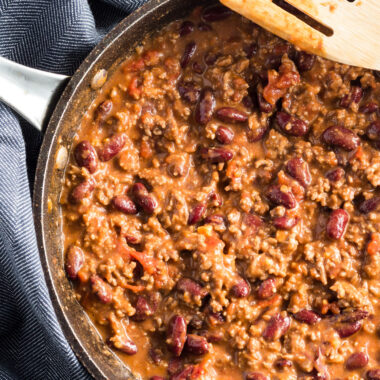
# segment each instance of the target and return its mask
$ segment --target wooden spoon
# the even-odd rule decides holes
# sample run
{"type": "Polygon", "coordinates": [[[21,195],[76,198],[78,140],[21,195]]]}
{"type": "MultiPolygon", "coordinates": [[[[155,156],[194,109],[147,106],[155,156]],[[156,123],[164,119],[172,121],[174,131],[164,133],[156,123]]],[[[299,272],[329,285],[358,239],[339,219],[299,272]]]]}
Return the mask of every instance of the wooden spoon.
{"type": "Polygon", "coordinates": [[[380,0],[296,0],[276,1],[282,6],[277,5],[271,0],[219,0],[226,6],[246,17],[266,29],[301,48],[307,51],[341,63],[373,69],[380,70],[380,40],[379,36],[380,10],[380,0]],[[315,22],[310,25],[294,15],[305,15],[326,27],[333,33],[329,36],[323,33],[315,28],[315,22]],[[292,8],[295,12],[290,13],[289,8],[292,8]]]}

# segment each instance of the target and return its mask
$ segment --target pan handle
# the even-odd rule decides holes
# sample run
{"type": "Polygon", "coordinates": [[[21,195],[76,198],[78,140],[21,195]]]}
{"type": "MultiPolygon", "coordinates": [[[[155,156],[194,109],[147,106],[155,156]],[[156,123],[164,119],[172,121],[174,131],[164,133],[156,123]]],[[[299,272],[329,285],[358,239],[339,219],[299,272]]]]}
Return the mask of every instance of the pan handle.
{"type": "Polygon", "coordinates": [[[39,130],[42,131],[55,106],[58,99],[68,81],[68,76],[46,72],[30,68],[0,57],[0,100],[8,105],[39,130]]]}

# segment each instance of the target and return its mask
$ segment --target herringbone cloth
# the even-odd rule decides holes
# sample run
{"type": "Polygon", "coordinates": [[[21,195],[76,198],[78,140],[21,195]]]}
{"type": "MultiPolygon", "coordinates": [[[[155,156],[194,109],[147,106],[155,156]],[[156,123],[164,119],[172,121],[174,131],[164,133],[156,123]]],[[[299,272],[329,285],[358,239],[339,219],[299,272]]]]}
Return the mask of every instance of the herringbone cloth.
{"type": "MultiPolygon", "coordinates": [[[[32,216],[31,197],[35,166],[42,136],[5,105],[0,102],[0,379],[48,380],[53,379],[88,379],[89,375],[76,358],[63,335],[54,313],[44,279],[38,253],[32,216]]],[[[130,12],[142,4],[144,0],[44,0],[0,0],[0,55],[25,65],[36,68],[70,75],[107,31],[130,12]]]]}

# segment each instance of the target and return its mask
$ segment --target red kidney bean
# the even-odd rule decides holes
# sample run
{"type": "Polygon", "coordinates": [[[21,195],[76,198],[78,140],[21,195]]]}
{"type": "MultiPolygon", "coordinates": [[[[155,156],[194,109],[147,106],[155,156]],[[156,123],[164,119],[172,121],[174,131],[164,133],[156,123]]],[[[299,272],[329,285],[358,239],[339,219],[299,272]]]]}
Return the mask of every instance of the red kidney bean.
{"type": "Polygon", "coordinates": [[[376,120],[369,125],[366,131],[366,134],[369,139],[373,141],[380,141],[380,120],[376,120]]]}
{"type": "Polygon", "coordinates": [[[323,132],[322,137],[324,141],[327,145],[334,146],[341,148],[347,151],[355,150],[360,144],[360,139],[355,133],[348,129],[340,125],[335,125],[328,128],[323,132]]]}
{"type": "Polygon", "coordinates": [[[369,359],[367,354],[363,352],[357,352],[352,354],[348,357],[348,358],[346,362],[346,368],[349,370],[353,370],[360,369],[364,367],[368,364],[369,359]]]}
{"type": "Polygon", "coordinates": [[[142,296],[138,296],[135,306],[136,311],[132,318],[135,321],[143,321],[153,314],[153,311],[148,302],[146,298],[142,296]]]}
{"type": "Polygon", "coordinates": [[[187,325],[185,320],[182,316],[174,315],[170,320],[167,332],[167,343],[172,353],[176,356],[180,356],[184,347],[186,341],[187,335],[187,325]]]}
{"type": "Polygon", "coordinates": [[[271,297],[275,294],[276,290],[276,282],[274,278],[268,278],[261,283],[257,291],[257,295],[259,299],[267,299],[271,297]]]}
{"type": "Polygon", "coordinates": [[[194,23],[188,20],[184,20],[180,26],[179,31],[180,36],[182,37],[191,33],[194,31],[194,23]]]}
{"type": "Polygon", "coordinates": [[[161,376],[155,376],[157,375],[150,377],[150,380],[165,380],[165,378],[161,376]]]}
{"type": "Polygon", "coordinates": [[[268,377],[259,372],[250,372],[249,374],[248,372],[245,378],[247,380],[268,380],[268,377]]]}
{"type": "Polygon", "coordinates": [[[376,112],[379,110],[379,105],[374,102],[369,102],[363,105],[359,108],[359,111],[363,113],[368,114],[376,112]]]}
{"type": "Polygon", "coordinates": [[[210,31],[212,30],[212,26],[209,24],[204,22],[200,22],[198,25],[198,29],[201,31],[205,32],[210,31]]]}
{"type": "Polygon", "coordinates": [[[98,106],[96,110],[96,117],[99,118],[103,119],[111,112],[113,105],[112,101],[110,100],[106,100],[101,103],[98,106]]]}
{"type": "Polygon", "coordinates": [[[273,203],[277,205],[281,205],[289,209],[295,208],[297,206],[297,202],[295,197],[291,190],[285,191],[282,190],[280,186],[276,185],[269,187],[267,194],[268,199],[273,203]]]}
{"type": "Polygon", "coordinates": [[[184,52],[180,61],[181,68],[183,68],[184,69],[189,63],[194,55],[196,51],[197,47],[196,43],[193,41],[191,42],[189,42],[186,46],[184,52]]]}
{"type": "Polygon", "coordinates": [[[297,217],[281,216],[283,217],[278,217],[274,219],[273,223],[276,228],[282,230],[289,230],[293,228],[298,223],[299,219],[297,217]]]}
{"type": "Polygon", "coordinates": [[[209,345],[206,338],[205,337],[193,334],[188,334],[187,336],[186,347],[187,351],[193,354],[198,355],[202,355],[206,354],[209,350],[209,345]]]}
{"type": "Polygon", "coordinates": [[[221,215],[217,214],[213,214],[206,217],[204,221],[205,224],[210,224],[225,225],[225,218],[221,215]]]}
{"type": "Polygon", "coordinates": [[[242,104],[247,108],[251,110],[253,110],[255,106],[253,99],[251,95],[247,95],[242,98],[242,104]]]}
{"type": "Polygon", "coordinates": [[[77,145],[75,149],[74,154],[77,164],[81,167],[85,167],[91,174],[95,172],[96,171],[98,162],[97,161],[97,157],[96,152],[92,145],[86,140],[85,140],[77,144],[77,145]]]}
{"type": "Polygon", "coordinates": [[[348,212],[343,209],[337,209],[332,212],[328,220],[326,227],[326,231],[328,236],[332,239],[339,239],[344,235],[349,218],[348,212]]]}
{"type": "Polygon", "coordinates": [[[201,93],[199,101],[195,110],[195,118],[196,122],[202,125],[206,125],[211,119],[213,115],[216,103],[212,88],[206,87],[201,93]]]}
{"type": "Polygon", "coordinates": [[[312,311],[310,310],[304,309],[298,312],[293,315],[296,320],[300,322],[305,323],[309,325],[313,325],[319,322],[321,319],[319,316],[319,315],[312,311]]]}
{"type": "Polygon", "coordinates": [[[207,22],[211,22],[220,21],[225,19],[232,15],[232,11],[229,9],[223,6],[219,5],[214,5],[204,9],[202,16],[203,21],[207,22]]]}
{"type": "Polygon", "coordinates": [[[107,304],[111,302],[112,300],[112,289],[110,285],[97,275],[92,275],[90,279],[92,291],[98,298],[102,303],[107,304]]]}
{"type": "Polygon", "coordinates": [[[200,152],[202,158],[207,160],[212,163],[228,162],[229,161],[233,158],[233,153],[229,150],[222,148],[202,148],[200,152]]]}
{"type": "Polygon", "coordinates": [[[238,298],[244,298],[248,296],[250,292],[250,287],[248,283],[244,280],[242,279],[232,286],[231,291],[232,296],[238,298]]]}
{"type": "Polygon", "coordinates": [[[362,325],[362,321],[356,321],[358,322],[350,323],[344,323],[337,326],[335,328],[341,338],[345,338],[350,336],[354,334],[358,331],[359,331],[362,325]]]}
{"type": "Polygon", "coordinates": [[[198,315],[194,315],[190,321],[189,324],[189,328],[191,329],[200,330],[203,326],[204,322],[203,317],[202,317],[198,315]]]}
{"type": "Polygon", "coordinates": [[[362,213],[366,214],[377,210],[380,204],[380,198],[379,196],[375,196],[375,197],[368,199],[362,202],[359,207],[359,211],[362,213]]]}
{"type": "Polygon", "coordinates": [[[70,195],[70,199],[73,203],[77,203],[83,199],[89,196],[91,193],[95,188],[95,183],[94,179],[90,178],[89,179],[82,182],[75,187],[73,189],[70,195]]]}
{"type": "Polygon", "coordinates": [[[176,288],[180,291],[184,293],[187,292],[194,296],[198,296],[201,298],[203,298],[208,295],[208,291],[195,281],[189,278],[182,278],[176,283],[176,288]]]}
{"type": "Polygon", "coordinates": [[[198,204],[192,209],[192,210],[189,215],[188,222],[189,225],[193,225],[199,223],[204,217],[204,215],[206,211],[206,206],[202,203],[198,204]]]}
{"type": "Polygon", "coordinates": [[[336,168],[331,170],[326,173],[326,177],[332,182],[336,182],[343,178],[345,174],[345,172],[343,168],[339,167],[336,168]]]}
{"type": "Polygon", "coordinates": [[[366,379],[369,380],[380,380],[380,369],[371,369],[366,372],[366,379]]]}
{"type": "Polygon", "coordinates": [[[155,365],[159,365],[161,363],[163,358],[162,351],[156,348],[151,348],[148,353],[149,353],[149,355],[155,365]]]}
{"type": "Polygon", "coordinates": [[[291,368],[293,365],[292,361],[289,360],[284,358],[280,358],[276,360],[274,364],[275,368],[281,371],[282,370],[286,368],[291,368]]]}
{"type": "Polygon", "coordinates": [[[126,136],[123,134],[114,134],[109,140],[109,141],[104,144],[103,147],[98,149],[98,155],[100,160],[104,162],[108,161],[110,160],[120,152],[124,146],[126,142],[126,136]]]}
{"type": "Polygon", "coordinates": [[[212,190],[208,195],[208,201],[211,205],[211,207],[219,207],[223,205],[223,199],[220,194],[219,194],[212,190]]]}
{"type": "Polygon", "coordinates": [[[181,359],[177,357],[174,357],[169,360],[167,370],[169,375],[174,375],[178,373],[183,370],[183,363],[181,359]]]}
{"type": "Polygon", "coordinates": [[[252,142],[256,142],[262,139],[268,130],[269,128],[269,124],[265,125],[261,125],[257,128],[253,129],[249,129],[247,132],[247,140],[252,143],[252,142]]]}
{"type": "Polygon", "coordinates": [[[219,53],[215,53],[211,51],[210,51],[205,54],[204,59],[205,63],[209,66],[213,65],[221,55],[219,53]]]}
{"type": "Polygon", "coordinates": [[[352,86],[348,95],[347,93],[340,101],[340,107],[347,108],[353,103],[359,103],[363,95],[363,91],[361,87],[357,86],[352,86]]]}
{"type": "Polygon", "coordinates": [[[170,380],[181,380],[196,379],[196,377],[193,377],[193,372],[195,369],[196,368],[192,365],[190,365],[188,366],[180,372],[170,377],[170,380]]]}
{"type": "Polygon", "coordinates": [[[306,188],[307,187],[311,184],[312,178],[309,170],[309,166],[307,162],[306,162],[300,157],[295,157],[291,159],[290,159],[287,164],[287,170],[289,174],[299,182],[302,186],[306,188]]]}
{"type": "Polygon", "coordinates": [[[200,96],[200,91],[197,87],[196,89],[196,84],[193,82],[180,82],[177,87],[180,95],[182,99],[191,104],[196,104],[200,96]]]}
{"type": "Polygon", "coordinates": [[[244,112],[232,107],[221,107],[223,108],[219,108],[216,112],[216,116],[222,121],[232,123],[243,123],[247,121],[248,117],[245,112],[244,112]]]}
{"type": "Polygon", "coordinates": [[[156,200],[152,195],[148,194],[148,192],[144,184],[140,183],[135,183],[132,188],[132,193],[134,196],[135,201],[138,207],[139,207],[147,214],[152,214],[156,208],[157,208],[158,204],[156,200]]]}
{"type": "Polygon", "coordinates": [[[203,74],[205,70],[205,65],[201,63],[197,62],[193,62],[192,67],[193,71],[198,74],[203,74]]]}
{"type": "Polygon", "coordinates": [[[265,100],[261,92],[257,92],[257,98],[260,111],[264,113],[269,113],[273,111],[274,110],[274,106],[265,100]]]}
{"type": "Polygon", "coordinates": [[[295,61],[297,68],[299,72],[305,72],[310,71],[313,67],[315,63],[316,57],[315,55],[304,52],[302,51],[298,51],[300,52],[297,52],[295,61]]]}
{"type": "Polygon", "coordinates": [[[112,200],[112,204],[114,208],[126,214],[136,214],[137,212],[137,208],[135,204],[128,196],[124,195],[116,195],[112,200]]]}
{"type": "Polygon", "coordinates": [[[301,137],[307,134],[309,128],[308,124],[304,121],[283,111],[279,111],[276,115],[275,120],[281,131],[287,134],[292,136],[301,137]]]}
{"type": "Polygon", "coordinates": [[[226,127],[222,126],[219,126],[215,134],[216,138],[220,144],[229,144],[233,141],[234,137],[234,132],[230,129],[226,127]]]}
{"type": "Polygon", "coordinates": [[[278,313],[273,316],[272,316],[267,325],[263,333],[263,338],[268,341],[272,341],[277,340],[284,335],[287,331],[290,325],[290,318],[286,316],[285,317],[283,316],[279,313],[278,313]]]}
{"type": "Polygon", "coordinates": [[[252,43],[244,45],[243,50],[245,53],[248,59],[249,59],[256,55],[258,49],[257,44],[256,42],[252,42],[252,43]]]}
{"type": "Polygon", "coordinates": [[[77,279],[79,270],[82,268],[84,261],[84,254],[81,248],[76,246],[71,246],[68,251],[66,257],[65,268],[67,275],[71,280],[75,280],[77,279]]]}
{"type": "Polygon", "coordinates": [[[127,354],[128,355],[134,355],[136,354],[138,350],[136,345],[126,334],[122,337],[118,336],[118,338],[117,342],[112,341],[108,342],[111,344],[117,349],[127,354]]]}
{"type": "Polygon", "coordinates": [[[359,309],[354,311],[348,312],[346,312],[342,314],[340,314],[338,318],[339,322],[348,323],[352,323],[365,319],[369,316],[369,313],[368,312],[364,310],[359,309]]]}

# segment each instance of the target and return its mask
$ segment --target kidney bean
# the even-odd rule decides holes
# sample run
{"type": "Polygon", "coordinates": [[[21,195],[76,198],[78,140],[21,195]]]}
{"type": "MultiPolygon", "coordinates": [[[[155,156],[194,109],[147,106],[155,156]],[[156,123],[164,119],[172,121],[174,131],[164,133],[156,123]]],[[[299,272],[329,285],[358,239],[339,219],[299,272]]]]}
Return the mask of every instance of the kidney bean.
{"type": "Polygon", "coordinates": [[[340,125],[335,125],[328,128],[323,132],[322,137],[324,141],[327,145],[334,146],[341,148],[347,151],[355,150],[360,144],[360,139],[355,133],[348,129],[340,125]]]}
{"type": "Polygon", "coordinates": [[[206,53],[204,57],[204,62],[209,66],[213,65],[217,60],[220,56],[220,54],[209,51],[209,52],[206,53]]]}
{"type": "Polygon", "coordinates": [[[117,349],[127,354],[128,355],[134,355],[136,354],[138,350],[136,345],[128,336],[124,334],[122,337],[118,336],[117,337],[118,339],[114,341],[112,340],[108,343],[110,343],[117,349]]]}
{"type": "Polygon", "coordinates": [[[376,120],[369,125],[366,131],[366,134],[369,139],[373,141],[380,141],[380,120],[376,120]]]}
{"type": "Polygon", "coordinates": [[[269,128],[269,124],[265,124],[267,125],[261,125],[258,127],[254,129],[249,129],[247,132],[247,140],[252,143],[252,142],[256,142],[262,139],[268,130],[269,128]]]}
{"type": "Polygon", "coordinates": [[[326,227],[326,231],[328,236],[332,239],[339,239],[344,235],[349,218],[348,212],[343,209],[337,209],[332,212],[328,220],[326,227]]]}
{"type": "Polygon", "coordinates": [[[345,174],[345,172],[343,168],[339,167],[336,168],[331,170],[326,173],[326,177],[332,182],[336,182],[343,178],[345,174]]]}
{"type": "Polygon", "coordinates": [[[244,280],[242,279],[232,286],[231,291],[232,296],[238,298],[244,298],[248,296],[250,292],[250,287],[248,283],[244,280]]]}
{"type": "Polygon", "coordinates": [[[222,126],[219,126],[215,134],[216,138],[220,144],[229,144],[233,141],[234,137],[234,132],[230,129],[226,127],[222,126]]]}
{"type": "Polygon", "coordinates": [[[256,42],[252,42],[252,43],[244,45],[243,50],[245,53],[248,59],[252,58],[255,54],[256,55],[258,49],[257,44],[256,42]]]}
{"type": "Polygon", "coordinates": [[[255,106],[255,104],[251,95],[247,95],[242,98],[242,104],[247,108],[251,110],[253,110],[255,106]]]}
{"type": "Polygon", "coordinates": [[[293,365],[292,361],[289,360],[284,358],[280,358],[276,360],[274,364],[275,368],[281,371],[282,370],[286,368],[291,368],[293,365]]]}
{"type": "Polygon", "coordinates": [[[281,131],[289,135],[299,137],[305,136],[309,129],[308,124],[304,121],[283,111],[279,111],[276,115],[275,120],[281,131]]]}
{"type": "Polygon", "coordinates": [[[75,280],[77,279],[79,270],[82,268],[84,261],[84,254],[81,248],[76,246],[71,246],[68,251],[66,257],[65,268],[67,275],[71,280],[75,280]]]}
{"type": "Polygon", "coordinates": [[[277,205],[281,205],[289,209],[295,208],[297,206],[297,202],[295,197],[291,190],[285,191],[283,191],[281,187],[277,185],[274,185],[269,188],[267,192],[267,196],[269,200],[273,203],[277,205]]]}
{"type": "Polygon", "coordinates": [[[137,208],[135,204],[128,196],[124,195],[116,195],[112,200],[112,204],[114,208],[126,214],[136,214],[137,212],[137,208]]]}
{"type": "Polygon", "coordinates": [[[198,204],[192,209],[192,210],[189,215],[188,222],[189,225],[193,225],[199,223],[203,218],[206,211],[206,206],[202,203],[198,204]]]}
{"type": "Polygon", "coordinates": [[[70,195],[70,199],[73,203],[77,203],[83,199],[90,195],[90,194],[95,188],[95,181],[91,178],[89,178],[89,179],[82,182],[75,187],[73,189],[70,195]]]}
{"type": "Polygon", "coordinates": [[[345,338],[350,336],[354,334],[358,331],[359,331],[362,325],[362,321],[356,321],[358,322],[350,323],[343,323],[335,327],[336,330],[341,338],[345,338]]]}
{"type": "Polygon", "coordinates": [[[369,102],[363,105],[359,108],[359,111],[363,113],[368,114],[376,112],[379,110],[379,105],[374,102],[369,102]]]}
{"type": "Polygon", "coordinates": [[[148,353],[149,353],[149,355],[155,365],[159,365],[161,363],[163,358],[162,351],[156,348],[151,348],[148,353]]]}
{"type": "Polygon", "coordinates": [[[293,228],[298,223],[299,219],[295,217],[283,216],[282,217],[278,217],[274,219],[273,223],[276,228],[282,230],[289,230],[293,228]]]}
{"type": "Polygon", "coordinates": [[[363,352],[357,352],[352,354],[348,357],[348,358],[346,362],[346,368],[349,370],[353,370],[360,369],[364,367],[368,364],[369,359],[367,354],[363,352]]]}
{"type": "Polygon", "coordinates": [[[208,202],[210,203],[211,207],[219,207],[223,205],[223,199],[220,194],[212,190],[208,195],[208,202]]]}
{"type": "Polygon", "coordinates": [[[202,317],[198,315],[194,315],[190,321],[189,324],[189,328],[197,330],[199,330],[203,327],[204,321],[203,317],[202,317]]]}
{"type": "Polygon", "coordinates": [[[167,369],[169,375],[174,375],[182,371],[183,367],[183,363],[181,359],[177,357],[170,358],[167,369]]]}
{"type": "Polygon", "coordinates": [[[77,144],[77,145],[74,151],[74,155],[77,163],[80,167],[85,167],[91,174],[95,172],[96,171],[98,162],[97,161],[97,157],[96,152],[92,145],[86,140],[85,140],[77,144]]]}
{"type": "Polygon", "coordinates": [[[99,148],[98,153],[99,159],[104,162],[108,161],[110,160],[120,152],[124,146],[126,142],[126,136],[123,134],[114,134],[109,140],[109,141],[104,144],[102,148],[99,148]]]}
{"type": "Polygon", "coordinates": [[[189,278],[182,278],[176,283],[176,288],[180,291],[184,293],[187,292],[194,296],[198,296],[201,298],[203,298],[208,295],[208,291],[195,281],[189,278]]]}
{"type": "Polygon", "coordinates": [[[268,377],[259,372],[250,372],[249,374],[248,372],[245,378],[247,380],[268,380],[268,377]]]}
{"type": "Polygon", "coordinates": [[[380,369],[371,369],[366,372],[366,379],[369,380],[380,380],[380,369]]]}
{"type": "Polygon", "coordinates": [[[315,63],[316,59],[316,56],[302,51],[298,51],[300,52],[297,52],[295,61],[297,68],[299,72],[305,72],[310,71],[313,67],[315,63]]]}
{"type": "Polygon", "coordinates": [[[365,319],[369,316],[369,313],[368,312],[364,310],[359,309],[354,311],[344,313],[339,315],[339,318],[338,318],[340,322],[347,322],[351,323],[359,321],[365,319]]]}
{"type": "Polygon", "coordinates": [[[192,67],[193,71],[198,74],[203,74],[205,70],[205,65],[201,63],[195,61],[194,63],[193,61],[192,67]]]}
{"type": "Polygon", "coordinates": [[[219,108],[216,112],[216,116],[222,121],[232,123],[243,123],[247,121],[248,117],[245,112],[244,112],[232,107],[221,107],[223,108],[219,108]]]}
{"type": "Polygon", "coordinates": [[[257,292],[257,295],[259,299],[266,299],[270,298],[275,294],[276,290],[276,282],[274,278],[269,278],[265,280],[260,284],[260,285],[257,292]]]}
{"type": "Polygon", "coordinates": [[[229,161],[233,158],[233,153],[229,150],[222,148],[202,148],[200,152],[202,158],[207,160],[212,163],[228,162],[229,161]]]}
{"type": "Polygon", "coordinates": [[[319,322],[321,319],[319,316],[319,315],[312,311],[310,310],[304,309],[298,312],[293,315],[296,320],[300,322],[305,323],[309,325],[313,325],[319,322]]]}
{"type": "Polygon", "coordinates": [[[180,36],[182,37],[191,33],[194,31],[194,23],[188,20],[184,20],[180,26],[179,31],[180,36]]]}
{"type": "Polygon", "coordinates": [[[151,195],[149,195],[147,190],[144,184],[140,183],[135,183],[132,188],[132,193],[134,196],[135,201],[138,207],[139,207],[147,214],[152,214],[156,208],[157,208],[158,204],[155,198],[151,195]]]}
{"type": "Polygon", "coordinates": [[[204,22],[200,22],[198,25],[198,29],[201,31],[205,32],[210,31],[212,30],[212,26],[209,24],[204,22]]]}
{"type": "Polygon", "coordinates": [[[181,68],[183,68],[184,69],[189,63],[194,55],[196,51],[197,47],[196,43],[193,41],[191,42],[189,42],[186,46],[184,52],[180,61],[181,68]]]}
{"type": "Polygon", "coordinates": [[[224,334],[221,330],[209,332],[211,331],[208,330],[203,330],[199,332],[199,335],[204,336],[207,340],[207,341],[211,343],[215,343],[219,342],[224,339],[224,334]]]}
{"type": "Polygon", "coordinates": [[[283,336],[287,331],[290,325],[290,318],[286,316],[285,317],[283,316],[279,313],[278,313],[273,316],[272,316],[267,325],[263,333],[263,338],[268,341],[272,341],[277,340],[283,336]]]}
{"type": "Polygon", "coordinates": [[[135,306],[136,311],[132,318],[135,321],[143,321],[153,314],[153,311],[148,302],[146,298],[142,296],[138,296],[135,306]]]}
{"type": "Polygon", "coordinates": [[[221,215],[217,214],[213,214],[206,217],[204,221],[205,224],[210,224],[225,225],[225,218],[221,215]]]}
{"type": "Polygon", "coordinates": [[[193,372],[195,371],[195,367],[192,365],[190,365],[188,366],[180,372],[170,377],[170,380],[181,380],[196,379],[196,377],[193,377],[193,372]]]}
{"type": "Polygon", "coordinates": [[[196,86],[194,82],[180,82],[177,87],[180,95],[182,99],[191,104],[195,104],[198,100],[200,96],[200,91],[196,86]]]}
{"type": "Polygon", "coordinates": [[[167,332],[167,343],[172,353],[176,356],[180,356],[184,347],[186,341],[187,335],[187,325],[185,320],[182,316],[174,315],[170,320],[167,332]]]}
{"type": "Polygon", "coordinates": [[[347,93],[340,101],[340,107],[347,108],[353,103],[359,103],[363,95],[363,91],[361,87],[357,86],[352,86],[348,95],[347,93]]]}
{"type": "Polygon", "coordinates": [[[375,197],[368,199],[362,202],[359,207],[359,211],[362,213],[366,214],[377,210],[380,204],[380,198],[379,196],[375,196],[375,197]]]}
{"type": "Polygon", "coordinates": [[[300,157],[295,157],[291,159],[290,159],[287,164],[287,170],[289,174],[299,182],[302,186],[306,188],[307,187],[311,184],[312,178],[309,170],[309,166],[307,162],[306,162],[300,157]]]}
{"type": "Polygon", "coordinates": [[[274,109],[274,105],[271,104],[265,100],[261,92],[257,92],[257,98],[260,111],[264,113],[269,113],[273,111],[274,109]]]}
{"type": "Polygon", "coordinates": [[[196,122],[202,125],[206,125],[211,119],[213,115],[216,103],[214,95],[212,89],[207,86],[201,93],[199,101],[195,110],[195,118],[196,122]]]}
{"type": "Polygon", "coordinates": [[[101,103],[98,106],[96,110],[96,117],[99,118],[103,119],[111,112],[113,105],[112,101],[110,100],[106,100],[101,103]]]}
{"type": "Polygon", "coordinates": [[[193,354],[198,355],[202,355],[206,354],[209,350],[209,345],[206,338],[205,337],[193,334],[188,334],[187,336],[186,347],[187,351],[193,354]]]}
{"type": "Polygon", "coordinates": [[[90,279],[92,291],[98,298],[102,303],[107,304],[111,302],[112,300],[112,289],[110,285],[97,275],[92,275],[90,279]]]}
{"type": "Polygon", "coordinates": [[[223,20],[227,18],[232,14],[231,10],[223,6],[219,5],[214,5],[204,9],[202,16],[203,21],[208,22],[212,22],[219,21],[223,20]]]}
{"type": "Polygon", "coordinates": [[[164,377],[155,375],[155,376],[150,377],[150,380],[165,380],[165,378],[164,377]]]}

